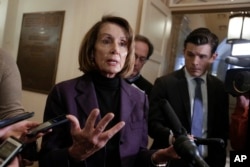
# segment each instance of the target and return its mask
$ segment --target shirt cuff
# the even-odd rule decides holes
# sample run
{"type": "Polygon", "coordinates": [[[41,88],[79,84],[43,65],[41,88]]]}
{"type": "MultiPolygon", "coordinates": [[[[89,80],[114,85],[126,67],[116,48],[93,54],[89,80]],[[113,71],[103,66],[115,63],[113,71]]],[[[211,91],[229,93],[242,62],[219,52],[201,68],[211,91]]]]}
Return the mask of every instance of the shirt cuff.
{"type": "Polygon", "coordinates": [[[172,130],[170,130],[169,141],[169,145],[173,145],[173,138],[174,136],[172,130]]]}

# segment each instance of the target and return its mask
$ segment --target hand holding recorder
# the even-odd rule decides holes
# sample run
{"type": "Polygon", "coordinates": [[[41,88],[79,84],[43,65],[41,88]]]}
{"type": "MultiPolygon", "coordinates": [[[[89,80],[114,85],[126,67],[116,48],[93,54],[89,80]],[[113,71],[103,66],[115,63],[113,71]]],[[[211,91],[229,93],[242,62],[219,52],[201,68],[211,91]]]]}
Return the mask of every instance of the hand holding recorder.
{"type": "Polygon", "coordinates": [[[47,121],[32,129],[30,129],[26,135],[29,137],[33,137],[39,134],[40,133],[45,133],[47,132],[54,127],[62,124],[68,122],[68,120],[66,116],[67,115],[61,115],[57,117],[47,121]]]}
{"type": "Polygon", "coordinates": [[[28,121],[25,119],[31,118],[34,114],[34,112],[25,112],[20,114],[19,114],[13,117],[0,120],[0,136],[1,140],[4,140],[11,136],[13,136],[17,138],[19,138],[24,134],[28,132],[28,130],[37,126],[39,124],[32,121],[28,121]]]}
{"type": "MultiPolygon", "coordinates": [[[[38,126],[38,123],[37,123],[30,121],[24,120],[30,118],[34,115],[34,112],[24,112],[13,117],[0,120],[0,139],[3,141],[0,146],[0,167],[3,167],[7,165],[12,167],[16,167],[19,166],[19,159],[16,155],[23,149],[25,138],[22,137],[25,136],[29,129],[38,126]]],[[[34,141],[38,138],[34,138],[30,142],[34,141]]]]}
{"type": "Polygon", "coordinates": [[[0,146],[0,167],[4,167],[8,164],[14,167],[19,166],[17,162],[18,162],[16,155],[20,153],[22,157],[28,160],[37,160],[35,159],[34,159],[33,155],[37,153],[37,150],[32,149],[31,153],[30,150],[29,145],[33,143],[40,137],[51,131],[51,129],[55,126],[59,125],[68,121],[68,120],[65,115],[62,115],[50,120],[40,124],[30,121],[24,120],[33,116],[35,112],[26,112],[11,118],[5,119],[0,121],[0,138],[4,140],[4,141],[0,146]]]}

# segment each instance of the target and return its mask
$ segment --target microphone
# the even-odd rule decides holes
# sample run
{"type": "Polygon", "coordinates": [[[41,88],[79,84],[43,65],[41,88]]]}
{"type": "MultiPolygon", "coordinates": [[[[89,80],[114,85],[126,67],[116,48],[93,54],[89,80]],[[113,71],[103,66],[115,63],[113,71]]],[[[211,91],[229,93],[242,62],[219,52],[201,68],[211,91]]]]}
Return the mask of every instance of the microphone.
{"type": "Polygon", "coordinates": [[[188,161],[196,167],[209,167],[208,165],[203,159],[200,155],[196,144],[186,136],[182,135],[183,136],[179,136],[175,141],[173,145],[174,145],[174,148],[178,155],[179,155],[184,159],[187,161],[188,161]]]}
{"type": "Polygon", "coordinates": [[[164,112],[166,119],[167,117],[167,121],[170,127],[169,127],[172,131],[175,138],[177,138],[182,135],[187,135],[186,129],[183,127],[179,119],[175,113],[172,107],[166,99],[162,99],[160,102],[160,106],[163,111],[164,111],[163,114],[164,112]]]}
{"type": "Polygon", "coordinates": [[[243,67],[249,67],[250,65],[250,59],[249,57],[247,58],[248,57],[244,58],[235,57],[231,56],[229,56],[225,58],[225,62],[232,65],[235,65],[243,67]]]}
{"type": "Polygon", "coordinates": [[[221,146],[222,147],[226,146],[225,145],[225,143],[223,139],[219,138],[211,138],[203,139],[205,138],[194,137],[194,142],[198,145],[209,145],[211,144],[216,145],[216,144],[221,146]]]}
{"type": "Polygon", "coordinates": [[[182,125],[175,113],[172,107],[166,99],[162,99],[160,102],[160,106],[163,111],[164,111],[165,117],[166,117],[169,124],[169,128],[171,129],[173,133],[175,138],[175,142],[173,144],[175,150],[178,155],[179,155],[188,162],[189,162],[195,166],[196,167],[209,167],[208,165],[203,159],[200,155],[196,145],[193,140],[189,139],[187,136],[186,130],[185,129],[182,125]]]}

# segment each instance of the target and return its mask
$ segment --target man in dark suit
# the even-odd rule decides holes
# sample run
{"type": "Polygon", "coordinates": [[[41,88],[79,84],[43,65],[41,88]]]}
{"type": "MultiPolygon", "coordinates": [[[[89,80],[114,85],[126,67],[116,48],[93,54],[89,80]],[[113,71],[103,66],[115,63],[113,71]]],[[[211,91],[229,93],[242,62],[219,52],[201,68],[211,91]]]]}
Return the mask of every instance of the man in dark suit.
{"type": "MultiPolygon", "coordinates": [[[[192,128],[192,122],[195,115],[193,110],[194,106],[194,92],[196,84],[194,78],[200,78],[201,82],[202,103],[202,107],[201,111],[203,115],[200,127],[202,127],[202,138],[220,138],[224,140],[225,146],[217,145],[202,145],[200,154],[210,167],[224,167],[226,161],[226,144],[228,138],[229,124],[229,113],[228,111],[229,99],[228,95],[224,89],[223,83],[217,78],[208,73],[209,68],[217,56],[216,50],[218,44],[218,40],[217,36],[205,28],[198,28],[190,33],[187,37],[184,43],[184,50],[185,66],[181,69],[165,76],[156,79],[155,83],[150,96],[149,123],[149,134],[154,140],[151,148],[163,148],[173,144],[173,135],[169,124],[168,119],[164,113],[169,111],[162,111],[159,107],[159,101],[162,99],[167,99],[175,112],[181,123],[191,138],[193,133],[192,128]]],[[[189,162],[182,160],[186,158],[184,157],[180,160],[173,161],[168,165],[177,167],[192,166],[189,162]]]]}
{"type": "Polygon", "coordinates": [[[145,78],[140,74],[140,72],[146,62],[150,57],[152,54],[154,49],[152,44],[148,38],[144,36],[137,34],[139,35],[136,35],[134,40],[135,42],[135,62],[133,72],[129,78],[127,78],[127,80],[130,84],[134,85],[143,91],[145,91],[146,94],[149,95],[152,89],[153,85],[145,78]]]}

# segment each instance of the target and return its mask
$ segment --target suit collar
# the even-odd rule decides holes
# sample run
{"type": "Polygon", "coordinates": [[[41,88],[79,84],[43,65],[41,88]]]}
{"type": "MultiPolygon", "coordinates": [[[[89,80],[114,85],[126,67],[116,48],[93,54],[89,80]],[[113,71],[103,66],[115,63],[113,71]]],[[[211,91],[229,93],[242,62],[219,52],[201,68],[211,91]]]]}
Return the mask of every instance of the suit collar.
{"type": "Polygon", "coordinates": [[[182,112],[185,112],[187,120],[189,123],[190,126],[191,124],[191,113],[190,108],[191,108],[190,104],[190,100],[188,88],[187,81],[185,75],[184,67],[178,71],[177,72],[177,76],[179,79],[178,85],[180,92],[180,96],[181,94],[182,101],[184,105],[185,111],[182,112]]]}
{"type": "Polygon", "coordinates": [[[127,120],[129,116],[132,111],[135,104],[135,102],[133,96],[133,91],[130,84],[129,84],[123,79],[121,79],[121,99],[120,103],[121,111],[120,116],[121,114],[121,120],[127,121],[125,120],[127,120]]]}

